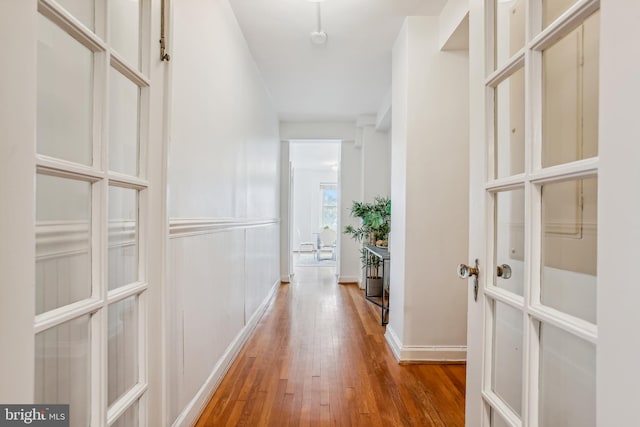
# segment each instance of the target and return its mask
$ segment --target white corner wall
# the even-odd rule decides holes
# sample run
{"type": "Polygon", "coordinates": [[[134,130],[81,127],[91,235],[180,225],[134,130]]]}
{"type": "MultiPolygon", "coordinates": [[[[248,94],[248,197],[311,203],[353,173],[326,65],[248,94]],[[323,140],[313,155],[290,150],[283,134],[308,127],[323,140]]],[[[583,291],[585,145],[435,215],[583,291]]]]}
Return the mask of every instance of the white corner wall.
{"type": "Polygon", "coordinates": [[[443,52],[438,49],[438,17],[409,17],[398,38],[393,53],[392,195],[391,280],[391,307],[387,338],[399,360],[461,360],[465,359],[467,288],[455,275],[455,266],[467,259],[468,225],[468,129],[469,123],[468,100],[468,52],[443,52]]]}
{"type": "Polygon", "coordinates": [[[391,134],[388,132],[380,132],[376,131],[374,126],[364,126],[362,130],[362,190],[363,200],[368,201],[373,201],[375,197],[388,197],[390,193],[391,148],[391,134]]]}
{"type": "Polygon", "coordinates": [[[353,141],[343,141],[341,145],[341,165],[339,173],[340,192],[339,193],[340,200],[339,204],[340,208],[340,229],[339,273],[338,281],[347,283],[350,282],[360,282],[361,277],[360,254],[359,245],[350,237],[344,234],[344,228],[348,225],[358,226],[358,220],[351,217],[350,213],[353,200],[361,200],[361,170],[362,162],[361,157],[362,153],[360,148],[356,147],[353,141]]]}
{"type": "Polygon", "coordinates": [[[406,175],[407,125],[408,118],[407,113],[409,76],[408,35],[406,19],[404,24],[394,45],[392,52],[392,83],[391,174],[390,187],[392,208],[391,223],[391,230],[389,238],[389,251],[392,258],[399,261],[390,262],[390,295],[393,295],[393,301],[390,300],[390,313],[386,336],[396,344],[391,347],[398,349],[395,353],[399,359],[399,349],[402,345],[400,339],[404,333],[405,268],[405,260],[406,232],[406,175]]]}
{"type": "Polygon", "coordinates": [[[290,227],[289,226],[292,213],[290,208],[291,174],[290,153],[290,145],[289,141],[281,141],[280,166],[280,237],[280,273],[281,281],[289,283],[292,270],[292,257],[289,248],[291,242],[290,227]]]}
{"type": "Polygon", "coordinates": [[[228,1],[193,0],[173,3],[171,122],[169,157],[169,205],[170,225],[168,303],[167,369],[169,421],[175,425],[192,425],[233,359],[259,319],[280,281],[279,239],[280,187],[280,142],[277,116],[228,1]]]}

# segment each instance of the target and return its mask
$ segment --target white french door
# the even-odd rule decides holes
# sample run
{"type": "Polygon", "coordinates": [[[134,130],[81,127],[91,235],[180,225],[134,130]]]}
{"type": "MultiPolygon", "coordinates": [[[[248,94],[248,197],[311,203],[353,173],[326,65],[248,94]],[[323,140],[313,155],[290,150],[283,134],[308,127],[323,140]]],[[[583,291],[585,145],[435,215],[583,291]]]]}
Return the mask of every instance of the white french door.
{"type": "Polygon", "coordinates": [[[470,290],[468,339],[469,353],[466,418],[468,426],[596,426],[596,368],[599,345],[599,288],[602,282],[599,270],[600,204],[600,146],[607,142],[600,141],[600,1],[594,0],[489,0],[471,2],[470,45],[472,84],[471,198],[470,257],[479,258],[479,295],[476,303],[470,290]]]}
{"type": "Polygon", "coordinates": [[[35,241],[34,402],[44,404],[59,403],[70,404],[71,426],[135,426],[147,424],[147,256],[146,251],[148,195],[147,162],[150,81],[148,77],[150,2],[141,0],[39,0],[37,4],[37,71],[35,213],[35,241]]]}

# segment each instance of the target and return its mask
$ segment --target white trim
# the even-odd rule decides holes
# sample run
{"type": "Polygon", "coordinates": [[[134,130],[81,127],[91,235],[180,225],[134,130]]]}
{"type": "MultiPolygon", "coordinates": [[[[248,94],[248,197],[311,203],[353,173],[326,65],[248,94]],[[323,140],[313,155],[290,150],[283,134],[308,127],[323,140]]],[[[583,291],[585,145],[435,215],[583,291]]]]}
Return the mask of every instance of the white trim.
{"type": "Polygon", "coordinates": [[[291,281],[291,276],[289,275],[282,275],[280,279],[281,283],[290,283],[291,281]]]}
{"type": "Polygon", "coordinates": [[[590,15],[600,9],[600,0],[584,0],[577,2],[566,10],[565,12],[546,28],[541,31],[530,43],[531,50],[542,51],[548,47],[583,23],[590,15]]]}
{"type": "Polygon", "coordinates": [[[109,185],[118,187],[123,188],[133,189],[142,191],[148,188],[148,181],[142,178],[131,176],[121,173],[117,172],[109,171],[108,176],[109,185]]]}
{"type": "Polygon", "coordinates": [[[173,427],[182,426],[190,426],[194,425],[221,382],[230,367],[246,342],[251,336],[255,328],[277,292],[281,282],[278,279],[274,284],[265,298],[254,314],[247,322],[245,326],[228,347],[223,355],[216,364],[205,382],[193,398],[184,408],[172,425],[173,427]]]}
{"type": "Polygon", "coordinates": [[[118,419],[122,415],[133,405],[137,403],[142,396],[148,391],[148,383],[138,383],[123,395],[119,397],[117,401],[112,404],[108,409],[107,414],[107,425],[110,426],[114,424],[118,419]]]}
{"type": "MultiPolygon", "coordinates": [[[[90,247],[89,221],[75,220],[73,221],[41,221],[36,223],[36,260],[51,259],[85,253],[89,253],[90,247]]],[[[137,222],[130,220],[111,220],[108,225],[109,248],[132,246],[137,243],[137,222]]]]}
{"type": "Polygon", "coordinates": [[[66,256],[84,253],[89,253],[90,245],[89,224],[89,220],[84,221],[46,221],[36,222],[35,232],[36,244],[36,260],[66,256]]]}
{"type": "Polygon", "coordinates": [[[466,362],[467,346],[441,346],[437,345],[421,346],[404,346],[393,329],[387,325],[385,336],[386,341],[391,349],[394,356],[399,363],[431,363],[466,362]]]}
{"type": "Polygon", "coordinates": [[[135,282],[130,284],[113,289],[108,291],[107,301],[108,305],[111,305],[129,297],[142,295],[149,287],[147,282],[135,282]]]}
{"type": "Polygon", "coordinates": [[[339,275],[337,279],[338,283],[357,283],[360,287],[361,283],[361,278],[358,276],[345,276],[339,275]]]}
{"type": "Polygon", "coordinates": [[[524,68],[525,62],[525,49],[524,47],[514,55],[504,64],[500,66],[500,68],[489,75],[485,82],[485,86],[495,89],[497,88],[499,84],[505,81],[514,74],[524,68]]]}
{"type": "Polygon", "coordinates": [[[397,335],[390,325],[387,325],[385,334],[384,336],[394,356],[398,362],[400,361],[401,349],[401,343],[397,335]]]}
{"type": "Polygon", "coordinates": [[[94,183],[104,179],[105,175],[103,172],[97,170],[90,166],[80,164],[65,160],[53,158],[39,153],[36,157],[36,172],[39,174],[79,180],[94,183]]]}
{"type": "Polygon", "coordinates": [[[171,218],[169,221],[169,237],[174,238],[195,235],[206,234],[234,229],[242,229],[267,226],[281,223],[279,218],[182,218],[171,218]]]}
{"type": "Polygon", "coordinates": [[[125,77],[140,88],[149,87],[150,83],[149,79],[142,73],[129,63],[117,53],[112,49],[110,53],[110,64],[112,68],[116,70],[125,77]]]}
{"type": "Polygon", "coordinates": [[[482,395],[483,399],[491,405],[492,409],[498,412],[505,424],[511,427],[521,427],[522,423],[518,416],[497,394],[490,390],[483,390],[482,395]]]}
{"type": "Polygon", "coordinates": [[[102,300],[97,298],[92,298],[83,300],[39,314],[35,316],[33,325],[34,329],[34,335],[46,330],[57,326],[68,321],[81,317],[88,314],[97,312],[102,308],[104,304],[102,300]]]}
{"type": "Polygon", "coordinates": [[[56,2],[52,0],[40,0],[38,3],[38,12],[54,23],[84,46],[94,52],[104,52],[107,48],[105,42],[76,18],[64,9],[56,2]]]}

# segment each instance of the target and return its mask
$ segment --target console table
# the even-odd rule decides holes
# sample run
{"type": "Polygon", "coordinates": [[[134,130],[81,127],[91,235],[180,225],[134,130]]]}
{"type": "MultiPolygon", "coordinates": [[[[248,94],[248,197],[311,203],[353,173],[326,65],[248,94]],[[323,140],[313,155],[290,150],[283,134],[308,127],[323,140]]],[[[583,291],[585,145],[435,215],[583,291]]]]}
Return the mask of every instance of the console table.
{"type": "Polygon", "coordinates": [[[388,322],[389,308],[389,272],[390,256],[388,248],[383,248],[371,245],[365,245],[365,299],[382,308],[381,309],[381,324],[385,326],[388,322]],[[371,276],[377,273],[377,277],[371,277],[371,276]],[[379,286],[371,286],[374,283],[379,286]],[[378,266],[376,271],[375,263],[378,266]]]}

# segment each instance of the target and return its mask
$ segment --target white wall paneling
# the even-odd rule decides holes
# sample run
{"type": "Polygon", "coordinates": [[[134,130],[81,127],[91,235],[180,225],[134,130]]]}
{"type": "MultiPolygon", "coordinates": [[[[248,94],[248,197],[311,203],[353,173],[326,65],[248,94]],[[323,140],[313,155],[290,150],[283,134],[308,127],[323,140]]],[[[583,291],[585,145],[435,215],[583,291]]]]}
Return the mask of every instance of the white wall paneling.
{"type": "Polygon", "coordinates": [[[167,313],[171,325],[168,332],[168,385],[170,413],[170,421],[178,425],[189,425],[196,419],[243,343],[250,334],[280,282],[279,265],[279,225],[275,220],[268,224],[258,226],[237,220],[232,227],[214,227],[215,221],[211,221],[211,227],[206,231],[201,229],[200,233],[181,233],[173,228],[178,223],[171,223],[172,234],[169,251],[170,269],[168,298],[172,302],[167,313]]]}
{"type": "Polygon", "coordinates": [[[171,110],[168,182],[169,190],[169,271],[166,293],[165,316],[167,320],[166,363],[167,387],[167,424],[192,425],[258,320],[280,281],[280,197],[281,141],[277,116],[268,93],[228,1],[193,0],[186,2],[172,2],[171,73],[171,110]]]}

